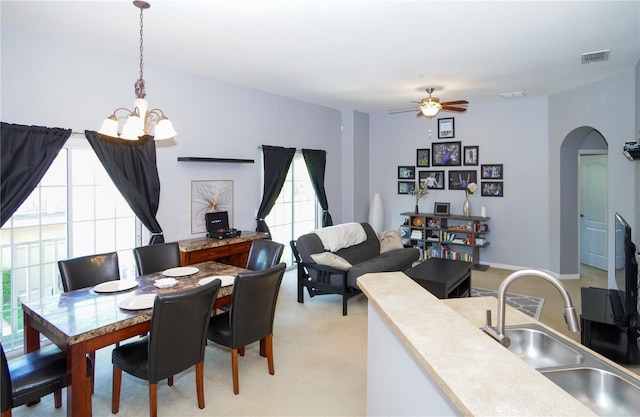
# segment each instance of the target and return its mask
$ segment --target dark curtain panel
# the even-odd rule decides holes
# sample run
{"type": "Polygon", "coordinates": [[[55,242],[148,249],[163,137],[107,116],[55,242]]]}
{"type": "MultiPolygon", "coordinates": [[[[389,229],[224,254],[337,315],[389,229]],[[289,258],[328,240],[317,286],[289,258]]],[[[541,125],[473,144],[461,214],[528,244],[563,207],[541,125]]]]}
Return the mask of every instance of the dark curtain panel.
{"type": "Polygon", "coordinates": [[[0,226],[4,225],[7,221],[27,198],[36,187],[72,133],[71,129],[52,128],[11,124],[2,122],[0,128],[0,150],[1,154],[0,189],[0,226]]]}
{"type": "Polygon", "coordinates": [[[268,232],[270,237],[270,231],[264,219],[270,212],[281,190],[284,183],[295,152],[295,148],[288,148],[262,145],[264,164],[264,188],[262,201],[258,213],[256,232],[268,232]]]}
{"type": "Polygon", "coordinates": [[[331,216],[328,209],[328,203],[325,188],[326,151],[320,150],[302,149],[302,152],[309,175],[317,197],[323,209],[322,227],[332,226],[333,224],[331,216]]]}
{"type": "Polygon", "coordinates": [[[85,134],[89,142],[114,183],[136,215],[152,234],[149,244],[164,243],[163,232],[155,216],[158,210],[160,193],[160,182],[157,169],[155,144],[152,136],[145,136],[136,141],[132,141],[108,137],[93,131],[86,130],[85,134]]]}

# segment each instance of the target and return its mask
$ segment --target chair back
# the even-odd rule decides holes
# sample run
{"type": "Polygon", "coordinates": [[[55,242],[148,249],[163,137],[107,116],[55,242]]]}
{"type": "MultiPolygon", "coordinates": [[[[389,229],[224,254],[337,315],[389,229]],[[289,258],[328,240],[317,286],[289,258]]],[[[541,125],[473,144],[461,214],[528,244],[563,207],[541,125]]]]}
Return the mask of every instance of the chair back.
{"type": "Polygon", "coordinates": [[[230,315],[231,337],[231,348],[239,348],[266,337],[273,332],[273,324],[277,299],[280,287],[286,267],[286,263],[280,263],[274,267],[258,271],[237,273],[234,282],[230,315]]]}
{"type": "Polygon", "coordinates": [[[9,372],[7,359],[3,348],[0,342],[0,356],[1,354],[0,363],[0,412],[4,412],[12,408],[11,398],[12,400],[12,389],[11,380],[9,372]]]}
{"type": "Polygon", "coordinates": [[[142,275],[163,271],[169,268],[177,267],[181,266],[180,253],[178,242],[169,242],[134,248],[133,252],[139,276],[142,275]]]}
{"type": "Polygon", "coordinates": [[[216,279],[203,286],[171,294],[156,297],[153,309],[149,339],[148,343],[149,383],[155,383],[179,373],[204,360],[204,355],[207,331],[213,310],[213,305],[221,285],[221,279],[216,279]]]}
{"type": "Polygon", "coordinates": [[[90,287],[108,281],[120,279],[118,257],[117,252],[111,252],[102,254],[92,255],[65,260],[58,261],[58,265],[61,275],[64,292],[72,291],[78,289],[90,287]]]}
{"type": "Polygon", "coordinates": [[[252,241],[252,243],[248,257],[246,268],[253,271],[271,268],[279,263],[284,249],[284,245],[275,241],[264,239],[257,239],[252,241]]]}

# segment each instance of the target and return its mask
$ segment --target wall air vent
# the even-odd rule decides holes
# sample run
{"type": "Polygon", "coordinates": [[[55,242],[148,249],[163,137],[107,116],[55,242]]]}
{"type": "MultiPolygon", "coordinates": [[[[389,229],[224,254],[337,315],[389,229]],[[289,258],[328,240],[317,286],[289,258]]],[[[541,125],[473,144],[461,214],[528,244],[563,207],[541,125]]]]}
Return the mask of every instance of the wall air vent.
{"type": "Polygon", "coordinates": [[[605,50],[601,51],[593,52],[589,53],[585,53],[581,55],[581,63],[583,64],[587,64],[596,62],[600,62],[607,61],[609,57],[609,54],[610,50],[605,50]]]}

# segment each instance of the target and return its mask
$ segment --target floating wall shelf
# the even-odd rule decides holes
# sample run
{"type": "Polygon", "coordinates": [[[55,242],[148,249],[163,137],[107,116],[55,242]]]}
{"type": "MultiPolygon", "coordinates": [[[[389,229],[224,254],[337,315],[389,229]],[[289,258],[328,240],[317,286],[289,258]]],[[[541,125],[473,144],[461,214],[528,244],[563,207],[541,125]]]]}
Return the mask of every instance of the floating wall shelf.
{"type": "Polygon", "coordinates": [[[226,158],[222,158],[200,157],[178,157],[177,160],[187,162],[211,162],[234,163],[255,163],[254,159],[246,159],[226,158]]]}

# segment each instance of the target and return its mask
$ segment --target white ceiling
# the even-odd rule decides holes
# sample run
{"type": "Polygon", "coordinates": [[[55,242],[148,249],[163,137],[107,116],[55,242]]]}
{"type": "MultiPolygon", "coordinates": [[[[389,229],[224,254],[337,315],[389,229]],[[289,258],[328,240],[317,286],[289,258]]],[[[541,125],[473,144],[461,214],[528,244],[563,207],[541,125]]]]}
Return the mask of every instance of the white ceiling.
{"type": "MultiPolygon", "coordinates": [[[[441,101],[468,99],[473,106],[474,100],[499,100],[501,92],[525,91],[528,96],[544,96],[587,84],[634,68],[640,57],[640,1],[506,1],[346,0],[152,0],[150,9],[144,12],[144,64],[157,63],[229,82],[328,106],[367,112],[379,112],[412,105],[408,102],[426,97],[425,88],[434,86],[441,101]],[[609,61],[582,65],[580,54],[611,49],[609,61]]],[[[9,1],[1,0],[2,25],[87,44],[95,48],[130,56],[135,65],[131,83],[137,78],[139,10],[129,1],[9,1]]],[[[148,92],[161,87],[147,85],[148,92]]]]}

